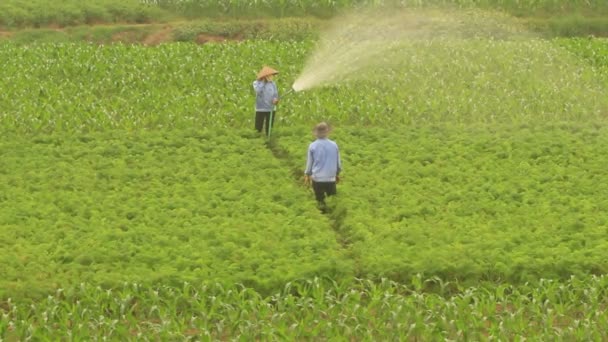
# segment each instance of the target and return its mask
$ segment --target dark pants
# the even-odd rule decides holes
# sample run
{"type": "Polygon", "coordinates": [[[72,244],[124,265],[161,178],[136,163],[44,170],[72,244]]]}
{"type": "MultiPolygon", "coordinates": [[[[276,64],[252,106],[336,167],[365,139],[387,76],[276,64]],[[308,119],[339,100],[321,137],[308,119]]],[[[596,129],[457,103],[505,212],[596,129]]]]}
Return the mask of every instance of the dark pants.
{"type": "Polygon", "coordinates": [[[313,180],[312,185],[313,189],[315,193],[316,200],[320,203],[324,203],[325,196],[329,196],[336,195],[337,192],[336,187],[336,183],[334,182],[314,182],[313,180]]]}
{"type": "MultiPolygon", "coordinates": [[[[255,124],[255,128],[258,132],[262,132],[262,128],[264,128],[266,134],[268,134],[269,130],[270,114],[272,112],[262,112],[256,111],[255,124]]],[[[272,122],[270,123],[274,128],[274,118],[277,112],[273,112],[272,122]]]]}

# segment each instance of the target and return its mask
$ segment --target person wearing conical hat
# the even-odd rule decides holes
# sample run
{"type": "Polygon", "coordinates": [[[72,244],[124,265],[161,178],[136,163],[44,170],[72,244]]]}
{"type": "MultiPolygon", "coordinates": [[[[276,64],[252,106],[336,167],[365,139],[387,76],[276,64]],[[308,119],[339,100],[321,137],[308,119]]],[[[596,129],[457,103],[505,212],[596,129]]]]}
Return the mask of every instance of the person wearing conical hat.
{"type": "Polygon", "coordinates": [[[312,185],[317,202],[323,211],[325,204],[324,200],[326,196],[331,196],[337,194],[336,185],[340,180],[340,174],[342,167],[339,150],[337,143],[328,138],[330,130],[327,123],[321,122],[315,126],[313,132],[317,139],[309,145],[304,180],[306,185],[312,185]]]}
{"type": "Polygon", "coordinates": [[[267,136],[269,132],[269,128],[274,124],[274,119],[275,113],[271,114],[274,110],[275,106],[279,101],[278,89],[272,78],[280,72],[268,66],[264,66],[257,74],[257,78],[253,83],[253,87],[255,91],[256,95],[255,112],[256,110],[255,123],[255,129],[260,133],[264,127],[267,136]]]}

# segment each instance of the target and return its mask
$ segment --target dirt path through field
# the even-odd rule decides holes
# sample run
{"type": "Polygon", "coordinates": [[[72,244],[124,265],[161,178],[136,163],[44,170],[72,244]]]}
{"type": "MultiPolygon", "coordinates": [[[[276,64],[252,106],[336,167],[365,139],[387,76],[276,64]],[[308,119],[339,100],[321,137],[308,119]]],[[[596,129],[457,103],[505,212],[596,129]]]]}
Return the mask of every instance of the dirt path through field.
{"type": "MultiPolygon", "coordinates": [[[[352,253],[351,248],[352,241],[348,231],[344,226],[344,220],[348,214],[345,208],[338,206],[334,207],[329,207],[322,210],[322,213],[327,217],[329,224],[335,235],[337,241],[343,250],[347,253],[352,253]]],[[[303,171],[300,164],[296,164],[295,160],[285,148],[281,147],[279,140],[276,137],[267,142],[267,146],[275,158],[280,161],[284,168],[290,170],[294,181],[299,186],[303,187],[303,171]]],[[[358,276],[359,274],[359,262],[356,256],[352,254],[351,258],[355,263],[355,271],[358,276]]],[[[311,188],[306,189],[306,191],[310,192],[310,200],[314,201],[314,195],[311,188]]]]}

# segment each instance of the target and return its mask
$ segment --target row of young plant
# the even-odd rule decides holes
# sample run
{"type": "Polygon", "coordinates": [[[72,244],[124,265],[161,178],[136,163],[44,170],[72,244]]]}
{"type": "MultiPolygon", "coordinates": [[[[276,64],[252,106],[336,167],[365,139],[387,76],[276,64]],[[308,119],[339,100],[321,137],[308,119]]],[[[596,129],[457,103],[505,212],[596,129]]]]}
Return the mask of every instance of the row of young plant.
{"type": "Polygon", "coordinates": [[[303,339],[326,340],[495,340],[608,340],[608,318],[607,305],[608,277],[571,278],[563,282],[541,280],[534,285],[513,286],[504,284],[491,286],[461,287],[432,278],[428,279],[416,276],[406,285],[384,280],[374,282],[360,279],[338,282],[315,278],[290,282],[269,296],[263,296],[249,288],[241,286],[225,286],[219,283],[184,283],[180,286],[149,286],[129,282],[111,291],[87,284],[58,290],[44,300],[32,303],[9,299],[0,305],[0,338],[8,340],[138,340],[286,340],[303,339]],[[430,293],[423,289],[429,286],[459,288],[450,294],[430,293]]]}
{"type": "Polygon", "coordinates": [[[292,181],[290,173],[270,153],[257,133],[215,129],[165,133],[161,132],[82,134],[76,136],[56,135],[39,135],[33,138],[7,134],[0,139],[0,262],[0,298],[38,298],[59,287],[69,287],[82,281],[110,288],[127,280],[148,284],[172,284],[203,279],[230,283],[239,282],[263,291],[297,278],[320,274],[339,278],[343,275],[352,276],[352,262],[343,254],[326,218],[317,211],[313,200],[292,181]]]}
{"type": "Polygon", "coordinates": [[[1,295],[20,294],[31,298],[80,279],[110,287],[123,279],[165,283],[199,279],[238,281],[265,291],[288,279],[310,275],[381,277],[404,280],[417,273],[467,281],[503,279],[518,283],[539,278],[566,278],[572,274],[605,273],[606,246],[606,186],[600,181],[607,155],[601,151],[608,139],[603,125],[566,123],[553,125],[479,126],[435,126],[385,129],[337,126],[334,136],[341,146],[345,170],[329,221],[315,209],[311,194],[296,185],[293,170],[303,171],[309,134],[305,129],[276,128],[273,145],[285,161],[274,159],[258,134],[224,129],[173,132],[107,133],[76,135],[6,136],[0,143],[3,161],[0,167],[0,202],[9,204],[0,207],[0,260],[3,265],[1,295]]]}
{"type": "Polygon", "coordinates": [[[608,13],[608,6],[602,0],[576,0],[567,2],[546,0],[537,1],[497,0],[412,0],[408,1],[398,0],[338,0],[281,0],[259,1],[251,0],[219,2],[211,0],[144,0],[145,3],[154,4],[189,17],[212,16],[231,16],[235,17],[250,16],[275,17],[310,15],[322,17],[330,17],[345,9],[363,7],[407,8],[429,6],[442,6],[450,8],[467,8],[476,7],[480,8],[504,10],[519,16],[550,15],[576,13],[596,15],[608,13]]]}
{"type": "Polygon", "coordinates": [[[218,20],[206,19],[202,20],[166,23],[159,22],[146,25],[137,25],[118,23],[114,25],[83,25],[59,29],[53,28],[36,28],[10,31],[0,35],[0,43],[8,42],[19,45],[26,45],[46,43],[68,43],[117,44],[134,44],[155,45],[173,42],[193,42],[199,44],[228,40],[252,40],[256,39],[286,41],[313,39],[318,36],[320,28],[325,22],[312,18],[283,18],[272,20],[257,19],[241,20],[218,20]]]}
{"type": "Polygon", "coordinates": [[[70,334],[75,338],[181,338],[207,336],[214,338],[249,336],[330,338],[335,335],[374,339],[398,336],[424,338],[477,339],[487,336],[514,338],[525,336],[594,339],[605,339],[605,278],[536,283],[539,277],[569,278],[570,274],[603,273],[606,246],[605,187],[601,183],[606,135],[602,125],[572,124],[449,128],[438,126],[407,129],[336,128],[334,136],[342,148],[345,170],[329,222],[315,210],[310,195],[294,184],[287,169],[303,160],[308,132],[279,129],[275,137],[291,156],[283,163],[271,157],[257,134],[224,130],[159,133],[112,133],[69,136],[5,137],[0,145],[4,159],[0,170],[2,202],[1,226],[2,298],[13,297],[1,303],[0,336],[41,339],[70,334]],[[286,281],[320,274],[342,281],[354,273],[370,278],[389,277],[414,286],[413,291],[390,282],[378,292],[372,282],[353,288],[299,283],[296,292],[265,296],[286,281]],[[223,284],[244,283],[246,288],[172,287],[186,279],[193,283],[212,278],[223,284]],[[457,282],[423,284],[418,272],[457,282]],[[465,288],[480,279],[493,280],[496,288],[465,288]],[[500,285],[503,280],[518,282],[533,280],[531,287],[500,285]],[[56,289],[46,302],[30,301],[56,289]],[[83,280],[94,285],[73,286],[83,280]],[[437,294],[424,294],[421,290],[435,290],[437,294]]]}
{"type": "Polygon", "coordinates": [[[426,6],[437,6],[467,8],[476,7],[486,9],[504,10],[518,16],[530,16],[563,15],[575,13],[588,16],[600,16],[608,14],[608,7],[604,1],[596,0],[558,2],[545,0],[541,1],[525,2],[513,0],[508,1],[486,0],[459,0],[407,1],[345,0],[335,1],[331,0],[315,1],[307,0],[225,1],[203,0],[106,0],[93,2],[87,1],[65,0],[59,2],[55,0],[4,0],[0,5],[0,27],[11,28],[57,26],[64,26],[105,23],[137,23],[168,20],[177,16],[189,18],[210,18],[217,17],[250,18],[255,17],[260,18],[306,16],[315,16],[323,18],[329,18],[346,9],[363,6],[372,7],[408,8],[426,6]]]}
{"type": "MultiPolygon", "coordinates": [[[[281,93],[286,93],[302,70],[306,59],[314,50],[314,42],[284,42],[248,41],[234,44],[209,44],[202,46],[187,44],[162,45],[152,48],[125,45],[97,46],[82,44],[55,44],[30,46],[0,45],[0,58],[3,62],[0,78],[7,81],[0,83],[0,130],[13,132],[82,132],[111,129],[129,130],[204,127],[252,127],[254,96],[251,83],[261,66],[267,64],[281,70],[278,82],[281,93]]],[[[364,78],[292,94],[284,98],[279,107],[278,124],[286,126],[299,125],[322,118],[345,124],[370,124],[387,126],[445,122],[462,123],[537,122],[557,120],[602,120],[608,105],[608,99],[605,95],[608,76],[556,44],[541,40],[503,40],[481,39],[431,40],[403,43],[384,56],[386,63],[371,70],[360,70],[352,74],[364,78]]]]}
{"type": "Polygon", "coordinates": [[[58,0],[3,0],[0,4],[0,28],[12,29],[16,28],[31,27],[65,26],[106,23],[144,23],[158,20],[166,16],[163,10],[155,6],[149,6],[138,0],[104,0],[98,1],[58,0]]]}
{"type": "MultiPolygon", "coordinates": [[[[21,299],[39,296],[59,286],[67,291],[80,279],[102,286],[93,296],[125,280],[173,284],[205,278],[244,283],[263,292],[288,280],[322,273],[342,280],[354,272],[367,277],[387,276],[401,281],[418,272],[472,281],[479,278],[523,281],[541,276],[567,278],[570,274],[605,273],[605,187],[601,181],[606,135],[602,125],[571,123],[578,119],[600,119],[602,79],[596,68],[581,61],[544,42],[529,43],[553,57],[543,62],[558,67],[559,77],[534,58],[515,62],[499,57],[512,42],[476,42],[460,46],[497,47],[481,71],[470,72],[480,63],[465,64],[465,59],[476,58],[455,47],[453,54],[463,64],[445,64],[437,57],[429,59],[447,75],[440,83],[426,82],[410,68],[408,75],[431,93],[448,97],[447,104],[463,105],[457,100],[459,77],[493,74],[482,86],[495,85],[503,100],[518,92],[518,85],[531,84],[521,95],[532,108],[496,104],[491,109],[504,114],[519,108],[528,117],[484,117],[484,98],[464,97],[477,104],[470,112],[460,108],[460,117],[426,113],[418,121],[399,118],[422,107],[398,109],[393,99],[372,94],[385,84],[372,80],[300,94],[284,99],[275,134],[281,147],[290,151],[289,168],[271,157],[258,135],[231,130],[250,125],[250,80],[234,71],[212,72],[240,60],[229,53],[228,62],[220,58],[227,51],[247,51],[262,64],[254,43],[198,49],[188,45],[147,50],[135,47],[98,48],[87,46],[6,47],[7,66],[19,72],[5,74],[2,128],[6,133],[0,143],[4,163],[0,165],[0,201],[11,205],[0,206],[0,263],[4,264],[0,298],[12,294],[21,299]],[[337,124],[335,136],[343,150],[345,174],[330,222],[316,211],[309,194],[295,186],[288,169],[303,166],[309,130],[286,127],[325,119],[337,124]],[[217,101],[216,96],[244,109],[232,121],[221,114],[208,118],[209,106],[197,111],[203,119],[184,120],[185,107],[166,109],[173,117],[163,118],[153,107],[166,100],[158,85],[173,97],[188,85],[183,61],[193,64],[198,50],[217,66],[192,70],[191,80],[205,74],[207,88],[198,83],[200,95],[209,87],[207,101],[217,101]],[[98,124],[79,105],[88,101],[113,108],[115,115],[98,124]],[[452,123],[503,122],[530,122],[525,125],[463,125],[447,128],[452,123]],[[19,131],[59,130],[58,135],[17,136],[19,131]],[[232,94],[226,84],[241,77],[243,93],[232,94]],[[572,120],[570,124],[540,125],[546,119],[572,120]],[[390,129],[355,127],[367,123],[395,126],[390,129]],[[195,126],[194,130],[163,132],[163,128],[195,126]],[[106,128],[106,133],[63,134],[106,128]],[[24,57],[38,69],[16,65],[24,57]],[[420,126],[404,128],[396,124],[422,122],[420,126]],[[351,102],[367,110],[349,112],[351,102]],[[217,77],[224,77],[223,87],[212,85],[217,77]],[[161,64],[150,57],[166,62],[177,56],[175,63],[161,64]],[[552,98],[569,109],[553,107],[552,98]],[[528,71],[517,75],[516,65],[528,71]],[[490,61],[502,61],[494,70],[490,61]],[[83,52],[90,59],[73,57],[83,52]],[[331,108],[332,98],[340,105],[331,108]],[[445,119],[446,125],[432,125],[445,119]]],[[[605,323],[599,318],[576,316],[582,311],[603,313],[602,301],[579,301],[576,296],[559,319],[552,316],[542,323],[574,319],[564,328],[530,326],[527,312],[503,336],[514,338],[534,331],[545,337],[560,334],[568,338],[602,339],[605,323]],[[590,302],[599,305],[579,308],[575,305],[590,302]]],[[[76,338],[109,334],[163,334],[169,318],[133,319],[131,324],[104,314],[102,318],[83,317],[76,338]],[[97,321],[105,330],[93,330],[97,321]]],[[[339,336],[353,332],[369,339],[403,333],[402,316],[381,331],[385,316],[369,328],[339,311],[330,311],[336,320],[323,320],[319,329],[339,336]]],[[[441,312],[425,321],[424,309],[418,313],[412,335],[427,339],[462,336],[454,327],[476,325],[484,316],[458,320],[462,313],[456,310],[443,326],[441,312]]],[[[2,332],[10,336],[57,336],[53,330],[41,330],[30,312],[2,322],[2,332]]],[[[218,320],[202,327],[218,338],[241,334],[241,326],[218,320]]],[[[276,320],[254,321],[242,329],[261,329],[261,335],[278,333],[276,320]]],[[[175,311],[176,330],[165,333],[174,339],[189,332],[181,311],[175,311]]],[[[315,319],[293,327],[293,336],[308,336],[315,319]]],[[[79,307],[72,296],[51,309],[79,307]]],[[[221,305],[248,317],[230,298],[221,305]]],[[[277,50],[276,59],[290,55],[280,45],[267,44],[277,50]]],[[[63,317],[52,328],[74,325],[63,317]]],[[[204,329],[193,327],[189,335],[204,335],[204,329]]],[[[389,79],[399,86],[397,74],[386,73],[389,79]]],[[[5,302],[1,307],[7,319],[10,305],[5,302]]],[[[160,307],[153,304],[147,312],[152,316],[160,307]]],[[[282,319],[298,313],[288,308],[282,319]]],[[[364,314],[376,319],[379,309],[364,314]]],[[[291,44],[296,52],[307,45],[291,44]]],[[[591,280],[590,292],[599,289],[591,280]]],[[[291,65],[292,77],[299,68],[291,65]]]]}
{"type": "Polygon", "coordinates": [[[597,69],[599,73],[608,73],[608,39],[604,38],[579,38],[577,39],[561,39],[555,40],[558,44],[577,56],[581,57],[597,69]]]}
{"type": "MultiPolygon", "coordinates": [[[[412,274],[418,273],[463,281],[483,279],[508,281],[518,283],[540,278],[566,278],[572,275],[605,274],[608,270],[604,261],[607,257],[608,201],[605,194],[608,190],[602,179],[608,155],[602,147],[608,142],[608,132],[602,124],[570,123],[559,124],[476,126],[455,126],[443,125],[402,128],[336,127],[332,136],[341,148],[344,170],[337,198],[329,203],[333,207],[331,216],[338,235],[356,261],[359,274],[369,277],[387,277],[399,281],[407,280],[412,274]]],[[[286,148],[294,166],[301,162],[305,149],[307,131],[303,129],[277,129],[276,143],[286,148]]]]}

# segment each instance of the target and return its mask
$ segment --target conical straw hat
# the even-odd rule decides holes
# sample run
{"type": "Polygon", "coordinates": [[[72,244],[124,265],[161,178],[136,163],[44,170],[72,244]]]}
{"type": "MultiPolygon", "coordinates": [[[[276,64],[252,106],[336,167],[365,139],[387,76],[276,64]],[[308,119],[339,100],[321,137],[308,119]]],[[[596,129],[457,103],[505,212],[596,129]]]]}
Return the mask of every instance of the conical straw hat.
{"type": "Polygon", "coordinates": [[[270,75],[274,75],[279,73],[278,71],[274,69],[267,66],[265,66],[258,72],[257,77],[259,79],[266,77],[270,75]]]}

